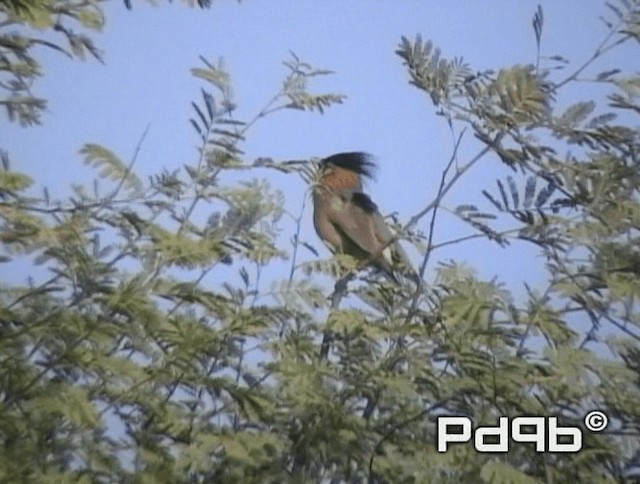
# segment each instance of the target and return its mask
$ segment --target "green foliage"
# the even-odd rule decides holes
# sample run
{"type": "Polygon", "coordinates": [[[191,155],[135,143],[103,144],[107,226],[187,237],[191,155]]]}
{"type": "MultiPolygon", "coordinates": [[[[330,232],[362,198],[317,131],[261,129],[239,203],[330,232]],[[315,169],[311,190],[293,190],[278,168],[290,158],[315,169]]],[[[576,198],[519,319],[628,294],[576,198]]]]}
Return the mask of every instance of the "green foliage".
{"type": "Polygon", "coordinates": [[[20,173],[11,172],[7,170],[0,171],[0,194],[4,195],[14,193],[28,188],[33,183],[30,177],[24,174],[20,173]]]}
{"type": "Polygon", "coordinates": [[[85,156],[85,163],[96,168],[101,168],[100,177],[120,182],[123,188],[127,189],[127,194],[133,197],[141,195],[142,189],[142,184],[138,177],[128,169],[122,161],[114,154],[109,150],[97,144],[86,144],[79,152],[85,156]]]}
{"type": "Polygon", "coordinates": [[[2,89],[6,94],[0,98],[0,103],[5,109],[9,119],[24,125],[39,124],[41,112],[46,108],[46,101],[32,93],[32,85],[35,80],[43,75],[40,63],[35,56],[36,49],[42,46],[55,50],[68,57],[85,59],[88,55],[102,61],[102,55],[91,38],[85,33],[73,30],[77,27],[89,31],[101,31],[105,21],[99,0],[92,0],[84,2],[64,2],[56,0],[10,0],[0,3],[0,13],[3,20],[0,29],[0,76],[2,76],[2,89]],[[61,40],[51,41],[41,33],[46,30],[54,32],[61,40]]]}
{"type": "MultiPolygon", "coordinates": [[[[516,65],[475,74],[461,59],[447,60],[432,43],[402,38],[398,52],[414,86],[424,91],[451,128],[471,131],[480,153],[465,163],[453,155],[434,201],[397,232],[425,249],[422,270],[441,247],[479,238],[513,251],[518,244],[531,244],[546,270],[546,281],[518,296],[497,279],[485,280],[461,261],[439,261],[433,280],[397,285],[365,273],[354,258],[342,255],[298,263],[299,248],[315,249],[301,236],[301,220],[296,218],[291,253],[282,248],[282,221],[296,211],[284,195],[263,179],[265,169],[296,184],[314,181],[314,162],[245,160],[242,145],[255,123],[282,109],[320,111],[345,99],[341,94],[308,92],[308,86],[330,72],[314,68],[291,54],[281,88],[256,116],[245,122],[237,115],[231,77],[223,62],[202,61],[191,73],[206,85],[192,105],[191,125],[200,144],[194,161],[173,172],[163,170],[144,182],[136,175],[135,157],[128,163],[100,144],[84,144],[79,154],[100,178],[93,188],[77,187],[67,201],[32,195],[33,179],[11,167],[8,154],[3,153],[0,174],[0,264],[26,263],[25,283],[5,282],[0,293],[0,482],[430,482],[434,483],[633,482],[638,478],[640,403],[640,277],[639,131],[619,120],[638,113],[638,75],[618,69],[595,75],[594,80],[610,88],[606,108],[593,99],[564,107],[558,100],[589,67],[557,69],[516,65]],[[528,445],[513,445],[509,454],[478,454],[468,445],[457,445],[444,455],[435,449],[437,415],[469,415],[477,425],[495,425],[499,416],[544,415],[559,417],[562,425],[582,425],[583,414],[598,407],[612,419],[605,433],[584,433],[584,450],[576,454],[540,454],[528,445]],[[505,173],[489,186],[478,187],[478,197],[456,207],[446,207],[446,193],[474,163],[499,161],[505,173]],[[465,223],[469,236],[434,244],[432,236],[442,211],[465,223]],[[290,264],[288,278],[264,277],[283,260],[290,264]],[[318,283],[318,275],[340,280],[332,291],[318,283]]],[[[593,58],[639,37],[640,4],[628,0],[611,3],[611,32],[593,58]]],[[[51,29],[53,2],[14,0],[1,6],[13,22],[51,29]]],[[[103,25],[97,3],[65,4],[70,16],[91,29],[103,25]]],[[[37,111],[15,100],[15,118],[26,124],[37,120],[37,111]]],[[[17,36],[0,39],[2,49],[29,49],[33,39],[17,36]]],[[[40,74],[34,59],[7,71],[22,76],[40,74]]],[[[543,32],[543,12],[539,8],[532,21],[539,51],[543,32]]]]}
{"type": "Polygon", "coordinates": [[[282,94],[288,98],[290,102],[285,107],[311,111],[317,110],[322,114],[326,108],[343,102],[346,96],[339,94],[330,93],[324,94],[310,94],[307,89],[307,85],[310,79],[319,76],[331,74],[333,72],[322,69],[315,69],[307,63],[303,62],[292,51],[291,55],[292,59],[283,63],[291,71],[283,83],[282,94]]]}
{"type": "MultiPolygon", "coordinates": [[[[106,21],[102,6],[103,0],[86,0],[79,2],[71,2],[63,0],[3,0],[0,4],[0,106],[4,108],[9,120],[27,126],[40,123],[42,114],[47,106],[45,99],[37,96],[33,89],[34,82],[43,75],[42,67],[36,55],[39,46],[54,50],[71,59],[76,58],[82,60],[92,57],[102,62],[103,56],[91,35],[102,31],[106,21]]],[[[211,0],[185,0],[185,3],[202,8],[210,8],[211,0]]],[[[125,6],[131,8],[131,0],[124,0],[125,6]]],[[[148,0],[152,4],[156,4],[155,0],[148,0]]]]}

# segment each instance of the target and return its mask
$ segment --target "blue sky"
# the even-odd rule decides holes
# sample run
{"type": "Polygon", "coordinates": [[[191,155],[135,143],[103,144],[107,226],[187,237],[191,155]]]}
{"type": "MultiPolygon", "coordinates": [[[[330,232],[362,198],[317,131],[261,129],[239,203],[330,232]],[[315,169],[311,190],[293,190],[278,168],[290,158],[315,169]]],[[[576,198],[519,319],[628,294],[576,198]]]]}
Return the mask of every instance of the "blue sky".
{"type": "MultiPolygon", "coordinates": [[[[403,223],[434,198],[442,170],[451,156],[453,140],[446,123],[436,115],[428,97],[408,84],[408,75],[395,51],[402,35],[412,38],[418,33],[436,43],[446,57],[462,56],[474,71],[535,62],[536,49],[531,20],[539,2],[545,10],[542,55],[561,55],[571,60],[574,69],[587,59],[607,32],[598,16],[608,14],[603,2],[590,0],[508,1],[351,1],[247,0],[239,4],[229,1],[215,2],[210,10],[189,9],[177,1],[153,7],[134,0],[134,9],[128,12],[120,0],[106,4],[106,27],[95,41],[105,53],[106,63],[70,61],[56,52],[40,51],[45,74],[33,91],[50,102],[41,127],[22,128],[0,117],[0,145],[9,152],[15,167],[34,176],[37,186],[47,185],[53,197],[65,197],[70,184],[89,180],[93,174],[82,165],[78,151],[85,142],[101,143],[128,161],[147,125],[151,127],[138,158],[137,170],[146,175],[196,162],[198,138],[187,120],[193,115],[189,102],[199,100],[203,83],[191,76],[188,69],[199,66],[199,55],[212,60],[223,57],[233,80],[239,119],[247,120],[257,113],[279,88],[286,71],[282,63],[292,51],[315,67],[335,70],[334,76],[319,78],[309,88],[317,92],[338,92],[348,95],[346,102],[322,114],[283,110],[253,126],[243,147],[248,161],[260,156],[286,159],[325,156],[344,150],[361,150],[374,154],[379,164],[377,181],[369,185],[369,191],[384,213],[397,212],[403,223]]],[[[534,269],[542,260],[535,258],[535,252],[521,244],[504,251],[485,242],[471,242],[434,254],[434,261],[449,258],[468,261],[486,276],[499,275],[519,294],[522,281],[542,272],[534,269]]],[[[495,189],[495,178],[509,173],[491,156],[466,175],[444,203],[449,207],[468,202],[486,206],[479,193],[484,188],[495,189]]],[[[297,214],[306,188],[298,178],[258,172],[283,190],[287,198],[287,209],[297,214]]],[[[638,70],[639,60],[621,49],[595,65],[591,74],[614,66],[638,70]]],[[[444,213],[438,224],[436,242],[471,233],[470,229],[444,213]]],[[[603,93],[587,82],[559,99],[566,105],[579,99],[598,99],[603,93]]],[[[328,255],[313,233],[309,203],[302,237],[328,255]]],[[[461,163],[477,153],[479,145],[467,136],[459,153],[461,163]]],[[[282,242],[286,246],[292,230],[285,223],[282,242]]],[[[427,219],[419,227],[427,231],[427,219]]]]}

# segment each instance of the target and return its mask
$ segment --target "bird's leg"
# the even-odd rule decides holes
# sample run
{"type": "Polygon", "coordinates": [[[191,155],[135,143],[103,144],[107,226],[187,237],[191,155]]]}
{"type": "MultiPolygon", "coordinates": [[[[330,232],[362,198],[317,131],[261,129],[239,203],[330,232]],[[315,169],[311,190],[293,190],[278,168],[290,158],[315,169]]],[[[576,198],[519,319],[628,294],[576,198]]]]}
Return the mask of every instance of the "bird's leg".
{"type": "MultiPolygon", "coordinates": [[[[354,274],[351,272],[345,276],[337,280],[337,281],[334,287],[334,291],[331,297],[331,311],[334,311],[338,309],[341,301],[347,291],[348,282],[353,278],[354,274]]],[[[333,336],[329,330],[325,330],[320,352],[320,362],[327,358],[333,336]]]]}

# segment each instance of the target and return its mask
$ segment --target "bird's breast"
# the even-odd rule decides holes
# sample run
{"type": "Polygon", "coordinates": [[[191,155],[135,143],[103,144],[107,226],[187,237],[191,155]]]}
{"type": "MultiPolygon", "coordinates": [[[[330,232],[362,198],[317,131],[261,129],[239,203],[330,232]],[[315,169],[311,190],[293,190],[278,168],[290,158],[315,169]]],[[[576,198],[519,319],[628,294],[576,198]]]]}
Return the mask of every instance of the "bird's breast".
{"type": "Polygon", "coordinates": [[[316,212],[338,211],[343,209],[345,202],[342,197],[328,191],[320,191],[314,193],[313,196],[314,207],[316,212]]]}

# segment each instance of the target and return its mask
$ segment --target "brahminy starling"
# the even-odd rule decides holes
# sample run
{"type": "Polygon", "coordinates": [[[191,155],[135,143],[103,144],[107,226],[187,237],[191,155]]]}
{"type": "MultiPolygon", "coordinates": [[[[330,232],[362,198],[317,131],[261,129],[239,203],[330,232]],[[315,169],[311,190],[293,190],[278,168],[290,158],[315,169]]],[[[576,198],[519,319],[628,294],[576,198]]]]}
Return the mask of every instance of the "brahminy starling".
{"type": "Polygon", "coordinates": [[[314,223],[317,234],[333,253],[341,253],[350,255],[356,259],[381,271],[391,280],[398,283],[398,273],[417,281],[417,276],[405,252],[385,222],[379,211],[377,206],[363,190],[363,179],[372,178],[375,165],[368,154],[360,152],[347,152],[333,155],[321,160],[317,178],[313,185],[314,223]]]}

